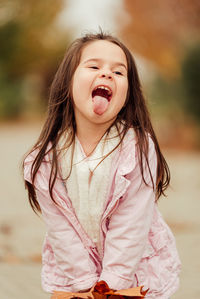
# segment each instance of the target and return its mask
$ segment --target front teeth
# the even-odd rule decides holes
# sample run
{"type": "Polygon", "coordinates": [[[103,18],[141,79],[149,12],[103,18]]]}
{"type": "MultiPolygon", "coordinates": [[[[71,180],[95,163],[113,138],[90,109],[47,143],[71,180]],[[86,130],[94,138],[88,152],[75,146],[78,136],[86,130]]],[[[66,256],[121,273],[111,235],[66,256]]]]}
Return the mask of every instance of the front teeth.
{"type": "Polygon", "coordinates": [[[99,88],[102,89],[109,91],[108,92],[110,96],[111,94],[112,93],[110,89],[104,86],[99,86],[95,89],[99,88]]]}

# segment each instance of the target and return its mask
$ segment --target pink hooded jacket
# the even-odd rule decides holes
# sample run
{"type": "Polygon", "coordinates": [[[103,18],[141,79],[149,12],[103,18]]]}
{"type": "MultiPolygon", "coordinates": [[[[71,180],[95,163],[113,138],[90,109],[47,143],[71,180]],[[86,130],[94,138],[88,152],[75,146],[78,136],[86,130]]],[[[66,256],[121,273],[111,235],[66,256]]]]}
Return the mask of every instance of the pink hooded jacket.
{"type": "MultiPolygon", "coordinates": [[[[101,252],[98,252],[96,246],[88,236],[80,224],[77,218],[61,176],[56,179],[53,194],[57,204],[56,206],[49,195],[48,184],[51,166],[51,153],[47,154],[38,171],[35,182],[36,193],[42,212],[43,218],[47,226],[47,233],[43,248],[42,285],[45,291],[50,292],[54,290],[63,291],[77,291],[89,288],[100,280],[105,280],[112,289],[124,289],[140,285],[150,289],[145,298],[152,298],[167,299],[178,289],[179,283],[180,261],[178,256],[174,237],[158,210],[148,170],[146,169],[144,175],[150,186],[145,185],[142,179],[138,159],[135,141],[128,132],[124,140],[122,147],[117,149],[112,165],[110,176],[110,184],[101,221],[100,233],[101,245],[101,252]]],[[[149,137],[149,162],[153,177],[155,182],[157,161],[154,145],[149,137]]],[[[25,159],[24,178],[31,183],[31,166],[36,154],[34,151],[25,159]]]]}

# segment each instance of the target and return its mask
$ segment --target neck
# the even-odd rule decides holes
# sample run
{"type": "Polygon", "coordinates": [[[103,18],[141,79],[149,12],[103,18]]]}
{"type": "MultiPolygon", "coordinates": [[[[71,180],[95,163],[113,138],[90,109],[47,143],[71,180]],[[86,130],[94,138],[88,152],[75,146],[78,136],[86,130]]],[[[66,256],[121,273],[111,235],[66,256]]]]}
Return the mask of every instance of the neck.
{"type": "Polygon", "coordinates": [[[113,122],[113,119],[112,121],[101,124],[92,124],[89,122],[84,122],[84,125],[82,122],[76,121],[76,134],[81,144],[86,155],[87,156],[89,156],[95,149],[101,139],[113,122]]]}

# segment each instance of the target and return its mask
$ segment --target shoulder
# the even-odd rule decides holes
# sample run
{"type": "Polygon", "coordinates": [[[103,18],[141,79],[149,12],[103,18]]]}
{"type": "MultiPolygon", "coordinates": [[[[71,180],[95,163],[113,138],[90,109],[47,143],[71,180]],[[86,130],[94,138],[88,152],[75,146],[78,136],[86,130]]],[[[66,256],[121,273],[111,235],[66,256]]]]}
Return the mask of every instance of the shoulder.
{"type": "Polygon", "coordinates": [[[27,154],[24,160],[23,166],[23,170],[24,180],[30,182],[28,183],[32,183],[32,167],[35,159],[38,153],[38,150],[34,150],[36,149],[33,150],[27,154]]]}
{"type": "MultiPolygon", "coordinates": [[[[123,150],[125,151],[129,151],[134,150],[135,155],[138,156],[139,146],[138,138],[134,128],[129,128],[125,136],[123,143],[123,150]]],[[[155,146],[154,142],[150,134],[148,133],[146,133],[147,149],[148,156],[150,156],[156,153],[155,146]]]]}
{"type": "MultiPolygon", "coordinates": [[[[39,145],[38,147],[33,148],[26,156],[24,160],[24,165],[26,165],[34,162],[34,161],[37,157],[40,152],[41,149],[39,145]]],[[[46,148],[45,153],[45,155],[43,159],[44,162],[48,162],[52,160],[52,149],[51,151],[52,147],[50,141],[46,148]]]]}
{"type": "MultiPolygon", "coordinates": [[[[23,166],[24,172],[24,179],[29,182],[32,183],[32,168],[37,157],[40,152],[40,148],[38,147],[33,149],[26,155],[26,156],[24,160],[23,166]]],[[[51,150],[51,146],[50,144],[47,146],[46,153],[42,162],[39,169],[43,169],[41,168],[45,167],[43,166],[48,164],[45,162],[50,162],[52,154],[50,150],[51,150]]]]}
{"type": "Polygon", "coordinates": [[[30,151],[26,156],[24,160],[24,167],[27,167],[27,165],[32,164],[37,156],[39,152],[39,149],[34,149],[30,151]]]}
{"type": "Polygon", "coordinates": [[[127,132],[125,137],[123,141],[122,149],[120,153],[120,159],[119,163],[120,171],[122,168],[122,172],[127,174],[129,173],[133,173],[137,170],[139,175],[141,173],[140,170],[142,164],[143,170],[145,175],[149,176],[149,170],[154,173],[156,174],[157,164],[157,155],[154,142],[150,134],[146,133],[147,147],[146,155],[145,155],[143,150],[141,149],[140,148],[136,132],[133,128],[130,128],[127,132]]]}
{"type": "Polygon", "coordinates": [[[125,175],[129,173],[134,169],[135,165],[135,159],[136,145],[137,139],[136,141],[136,136],[135,132],[133,128],[130,128],[126,133],[122,142],[119,148],[118,153],[118,158],[117,156],[118,162],[116,165],[117,165],[118,173],[120,173],[120,175],[125,175]]]}
{"type": "MultiPolygon", "coordinates": [[[[138,139],[136,131],[133,127],[132,127],[128,129],[125,136],[124,140],[125,144],[129,144],[131,143],[136,145],[138,143],[138,139]]],[[[150,133],[146,132],[145,136],[148,143],[149,147],[150,148],[154,147],[154,142],[152,137],[150,133]]]]}

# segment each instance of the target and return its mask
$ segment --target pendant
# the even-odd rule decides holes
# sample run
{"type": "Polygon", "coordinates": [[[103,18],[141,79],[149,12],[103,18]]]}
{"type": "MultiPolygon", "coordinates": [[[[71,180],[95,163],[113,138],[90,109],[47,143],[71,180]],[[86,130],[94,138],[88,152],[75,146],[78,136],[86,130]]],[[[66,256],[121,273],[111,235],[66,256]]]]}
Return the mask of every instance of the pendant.
{"type": "Polygon", "coordinates": [[[92,179],[93,173],[94,172],[89,169],[90,173],[89,178],[89,182],[88,180],[89,184],[90,185],[92,179]]]}

